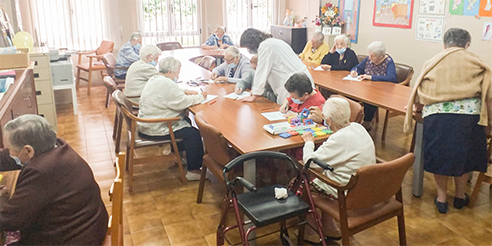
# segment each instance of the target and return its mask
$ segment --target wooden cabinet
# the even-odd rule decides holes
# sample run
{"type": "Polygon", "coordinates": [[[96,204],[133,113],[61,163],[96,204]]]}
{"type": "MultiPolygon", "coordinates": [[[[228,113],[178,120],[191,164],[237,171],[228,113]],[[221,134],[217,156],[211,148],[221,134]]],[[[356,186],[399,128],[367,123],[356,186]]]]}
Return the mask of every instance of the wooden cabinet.
{"type": "Polygon", "coordinates": [[[301,54],[307,42],[307,28],[285,26],[271,25],[271,32],[274,38],[278,38],[284,41],[290,45],[296,54],[301,54]]]}
{"type": "Polygon", "coordinates": [[[34,61],[34,79],[35,83],[36,93],[38,108],[38,114],[44,117],[54,128],[56,131],[57,127],[56,108],[54,97],[54,93],[52,81],[52,77],[50,65],[49,53],[48,49],[44,48],[35,48],[33,53],[29,53],[30,59],[32,61],[34,61]]]}
{"type": "Polygon", "coordinates": [[[38,114],[35,87],[34,82],[33,69],[26,69],[24,70],[16,70],[16,79],[13,85],[11,85],[0,100],[0,148],[3,148],[3,127],[7,122],[24,114],[38,114]]]}

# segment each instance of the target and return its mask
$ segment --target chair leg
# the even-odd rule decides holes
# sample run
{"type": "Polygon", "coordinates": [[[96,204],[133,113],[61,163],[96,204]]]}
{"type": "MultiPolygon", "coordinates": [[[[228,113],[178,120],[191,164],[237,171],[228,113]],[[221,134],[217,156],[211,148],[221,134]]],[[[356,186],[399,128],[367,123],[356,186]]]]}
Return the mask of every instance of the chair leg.
{"type": "MultiPolygon", "coordinates": [[[[120,147],[121,138],[123,123],[123,116],[120,114],[123,114],[119,111],[117,111],[118,119],[116,133],[115,150],[116,153],[119,153],[120,147]]],[[[116,118],[116,115],[115,116],[116,118]]]]}
{"type": "Polygon", "coordinates": [[[405,246],[407,245],[406,238],[405,224],[404,219],[404,214],[403,209],[402,207],[400,215],[397,216],[398,224],[399,237],[399,241],[401,246],[405,246]]]}
{"type": "Polygon", "coordinates": [[[201,174],[199,186],[197,197],[197,203],[201,203],[202,201],[203,194],[206,177],[207,168],[206,165],[202,165],[202,169],[201,174]]]}
{"type": "Polygon", "coordinates": [[[230,202],[231,200],[228,195],[226,195],[223,201],[223,206],[221,215],[221,219],[219,225],[217,229],[217,233],[216,238],[217,246],[222,245],[224,244],[225,234],[224,230],[226,227],[225,225],[226,223],[228,212],[229,209],[231,204],[230,202]]]}
{"type": "Polygon", "coordinates": [[[110,95],[109,89],[106,94],[106,97],[105,108],[108,108],[109,107],[110,95]]]}
{"type": "Polygon", "coordinates": [[[76,90],[79,90],[80,78],[81,69],[79,67],[77,70],[76,86],[76,90]]]}
{"type": "Polygon", "coordinates": [[[129,191],[132,192],[133,190],[133,167],[132,160],[134,155],[133,151],[134,151],[131,147],[128,152],[127,150],[127,166],[129,175],[128,179],[129,191]]]}
{"type": "Polygon", "coordinates": [[[382,141],[385,141],[386,134],[388,122],[389,120],[390,111],[388,110],[386,110],[386,111],[383,127],[382,134],[382,138],[381,136],[382,141]]]}
{"type": "Polygon", "coordinates": [[[378,123],[379,123],[379,109],[378,107],[375,113],[375,122],[378,123]]]}
{"type": "Polygon", "coordinates": [[[88,82],[87,95],[91,96],[90,95],[90,92],[92,80],[92,70],[89,70],[88,78],[88,82]]]}
{"type": "MultiPolygon", "coordinates": [[[[305,223],[303,223],[298,226],[298,236],[297,245],[303,245],[305,244],[304,239],[304,235],[305,225],[306,227],[305,223]]],[[[300,221],[304,222],[306,221],[306,217],[303,215],[304,216],[300,216],[299,219],[300,221]]]]}
{"type": "Polygon", "coordinates": [[[480,172],[477,179],[475,186],[472,193],[470,197],[470,201],[468,205],[469,207],[473,207],[479,192],[480,188],[480,187],[482,183],[485,179],[485,174],[484,172],[480,172]]]}
{"type": "Polygon", "coordinates": [[[116,109],[115,112],[114,123],[113,128],[113,132],[112,139],[114,140],[116,139],[116,135],[118,126],[118,109],[116,109]]]}
{"type": "Polygon", "coordinates": [[[179,170],[181,175],[180,174],[180,178],[183,184],[186,185],[188,183],[186,177],[186,173],[184,169],[182,164],[181,157],[179,154],[179,152],[177,152],[176,155],[177,155],[177,159],[176,162],[178,165],[179,170]]]}
{"type": "Polygon", "coordinates": [[[347,246],[350,245],[350,241],[348,233],[342,233],[342,244],[343,246],[347,246]]]}

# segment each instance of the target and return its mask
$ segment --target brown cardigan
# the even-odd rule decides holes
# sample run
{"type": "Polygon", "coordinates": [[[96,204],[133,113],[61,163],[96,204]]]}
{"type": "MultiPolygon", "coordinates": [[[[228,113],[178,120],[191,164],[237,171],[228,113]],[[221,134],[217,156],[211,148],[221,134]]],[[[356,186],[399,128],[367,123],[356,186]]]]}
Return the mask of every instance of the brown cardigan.
{"type": "MultiPolygon", "coordinates": [[[[100,194],[100,189],[94,178],[90,167],[64,140],[58,139],[56,148],[33,158],[23,167],[19,176],[15,192],[11,199],[2,204],[0,211],[0,231],[21,231],[21,245],[102,245],[107,229],[108,215],[100,194]]],[[[9,163],[8,157],[2,154],[0,163],[9,163]]]]}

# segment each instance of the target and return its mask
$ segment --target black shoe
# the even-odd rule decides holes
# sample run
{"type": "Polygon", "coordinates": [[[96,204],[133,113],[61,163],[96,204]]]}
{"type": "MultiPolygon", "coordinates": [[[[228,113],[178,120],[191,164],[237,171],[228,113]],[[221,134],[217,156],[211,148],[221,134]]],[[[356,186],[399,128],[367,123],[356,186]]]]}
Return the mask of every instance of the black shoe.
{"type": "Polygon", "coordinates": [[[439,212],[439,213],[444,214],[446,214],[448,210],[448,207],[447,202],[441,202],[437,201],[437,197],[434,201],[439,212]]]}
{"type": "Polygon", "coordinates": [[[465,192],[465,198],[463,199],[455,197],[454,200],[453,206],[458,209],[462,209],[464,206],[468,205],[469,201],[469,197],[465,192]]]}
{"type": "Polygon", "coordinates": [[[327,241],[327,240],[336,241],[340,240],[342,238],[341,236],[337,237],[328,236],[324,236],[324,240],[327,241]]]}

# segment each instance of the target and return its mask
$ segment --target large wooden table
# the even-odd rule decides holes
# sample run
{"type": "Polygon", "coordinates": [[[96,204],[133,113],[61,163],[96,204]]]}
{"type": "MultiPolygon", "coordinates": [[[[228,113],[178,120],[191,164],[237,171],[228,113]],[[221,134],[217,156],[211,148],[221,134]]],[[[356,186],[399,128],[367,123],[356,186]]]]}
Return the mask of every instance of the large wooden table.
{"type": "MultiPolygon", "coordinates": [[[[297,136],[286,139],[268,133],[262,129],[263,125],[271,123],[259,113],[278,110],[278,105],[261,97],[253,103],[244,103],[222,97],[234,91],[234,85],[228,84],[214,84],[207,86],[204,90],[211,94],[220,96],[211,103],[193,106],[189,109],[195,114],[201,114],[207,122],[217,128],[239,153],[247,153],[255,151],[268,150],[278,151],[303,146],[302,138],[297,136]]],[[[349,73],[345,71],[318,71],[310,70],[316,85],[327,90],[389,110],[405,114],[405,107],[411,94],[412,88],[393,83],[372,81],[353,81],[341,80],[349,73]]],[[[201,68],[189,60],[192,58],[207,55],[218,57],[223,57],[223,51],[203,50],[199,48],[168,51],[163,52],[163,56],[172,56],[180,60],[182,65],[179,79],[185,81],[198,79],[198,77],[206,79],[210,78],[210,72],[201,68]]],[[[414,166],[413,194],[418,197],[422,195],[423,179],[423,168],[420,151],[422,143],[421,138],[417,137],[415,149],[416,159],[414,166]]],[[[245,164],[249,171],[244,173],[246,178],[254,181],[255,169],[255,161],[245,164]]],[[[319,143],[324,138],[315,138],[319,143]]],[[[417,135],[421,126],[417,125],[417,135]]]]}

